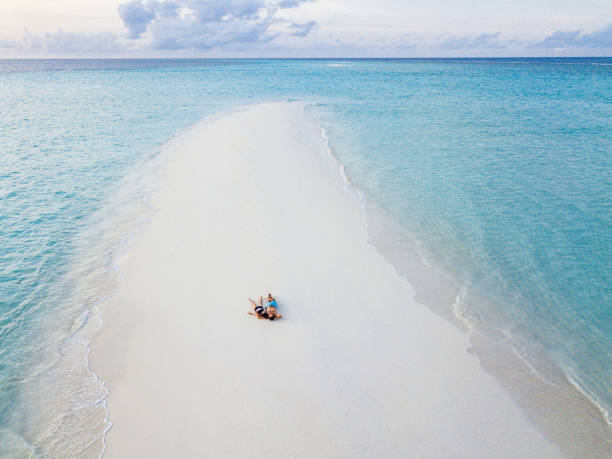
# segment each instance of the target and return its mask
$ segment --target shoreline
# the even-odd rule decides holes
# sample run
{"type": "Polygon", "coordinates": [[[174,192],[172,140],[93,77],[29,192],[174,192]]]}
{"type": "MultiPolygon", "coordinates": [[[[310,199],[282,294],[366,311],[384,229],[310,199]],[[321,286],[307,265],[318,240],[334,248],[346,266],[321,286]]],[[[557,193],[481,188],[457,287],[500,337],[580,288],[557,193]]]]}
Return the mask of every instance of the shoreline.
{"type": "Polygon", "coordinates": [[[451,273],[442,271],[423,258],[413,236],[409,235],[390,215],[368,196],[368,229],[370,241],[384,259],[415,288],[415,300],[465,333],[469,343],[465,350],[477,358],[482,370],[494,377],[542,434],[556,445],[569,457],[612,457],[609,452],[612,445],[612,427],[607,410],[577,382],[573,375],[541,350],[527,347],[519,349],[508,332],[482,320],[464,301],[467,290],[451,273]]]}
{"type": "Polygon", "coordinates": [[[470,345],[461,333],[412,299],[414,289],[369,245],[363,212],[338,186],[339,178],[320,173],[324,158],[306,154],[325,146],[294,104],[268,104],[254,106],[195,127],[174,144],[175,154],[165,167],[166,185],[153,200],[159,211],[121,262],[124,281],[108,304],[103,306],[104,326],[92,343],[91,365],[111,390],[108,399],[112,428],[106,437],[110,456],[129,456],[131,450],[153,454],[212,452],[232,457],[244,457],[233,439],[248,437],[249,454],[256,457],[312,454],[311,447],[328,456],[381,454],[400,457],[410,451],[426,454],[459,452],[515,456],[518,438],[525,455],[557,457],[559,450],[542,438],[498,384],[463,350],[470,345]],[[260,289],[277,291],[285,319],[277,323],[262,323],[247,316],[246,296],[257,295],[260,289]],[[279,445],[257,438],[258,427],[270,424],[283,435],[279,445]],[[276,359],[253,360],[252,344],[275,350],[276,359]],[[366,298],[382,297],[388,310],[381,316],[372,313],[366,298]],[[314,423],[315,434],[304,444],[303,427],[314,423]],[[177,216],[190,218],[182,232],[176,229],[177,216]],[[416,380],[408,361],[429,377],[416,380]],[[310,407],[316,405],[329,421],[313,416],[310,407]],[[418,397],[403,393],[416,386],[425,392],[418,397]],[[371,419],[381,419],[385,428],[369,426],[371,419]],[[306,216],[291,215],[298,199],[300,209],[306,216]],[[270,182],[276,180],[286,196],[280,196],[270,182]],[[286,158],[286,149],[298,150],[298,157],[286,158]],[[434,340],[421,329],[425,323],[436,336],[434,340]],[[214,281],[200,289],[192,285],[208,279],[214,281]],[[409,331],[421,339],[402,342],[409,331]],[[351,295],[352,288],[362,289],[370,295],[351,295]],[[451,421],[439,409],[444,407],[455,415],[451,421]],[[247,412],[257,419],[231,419],[247,412]],[[278,425],[279,420],[289,421],[297,416],[302,421],[278,425]],[[269,230],[261,213],[276,224],[269,230]],[[478,406],[465,406],[465,395],[478,406]],[[215,160],[216,174],[207,171],[215,160]],[[408,327],[416,317],[421,326],[408,327]],[[363,342],[383,348],[374,351],[363,342]],[[252,261],[253,270],[240,265],[252,261]],[[205,369],[192,365],[197,358],[205,369]],[[205,414],[196,412],[194,405],[202,407],[205,414]],[[294,247],[297,238],[306,247],[294,247]],[[165,438],[150,434],[162,430],[165,438]],[[362,226],[347,227],[346,220],[362,226]],[[205,195],[222,192],[217,199],[205,195]],[[390,390],[381,395],[379,385],[390,390]],[[473,431],[480,425],[485,435],[473,431]],[[311,222],[323,213],[326,218],[311,222]],[[300,257],[284,259],[290,253],[300,257]],[[453,380],[449,388],[441,383],[453,380]],[[248,229],[240,228],[246,219],[248,229]],[[422,425],[429,425],[437,436],[422,425]]]}
{"type": "MultiPolygon", "coordinates": [[[[466,351],[477,357],[482,370],[493,376],[542,434],[560,448],[568,457],[612,457],[609,451],[612,446],[612,423],[608,412],[604,406],[578,382],[579,378],[546,353],[527,347],[519,348],[507,331],[492,324],[483,322],[474,309],[464,304],[469,288],[460,282],[455,274],[447,270],[440,270],[436,263],[430,263],[422,252],[417,238],[400,225],[388,211],[351,181],[329,142],[328,132],[315,119],[324,139],[329,155],[339,168],[339,173],[347,189],[362,206],[366,217],[369,241],[377,251],[415,290],[414,299],[443,319],[453,324],[466,333],[469,343],[466,351]],[[574,423],[574,419],[580,419],[578,429],[574,423]]],[[[484,299],[477,296],[469,300],[472,304],[484,299]]]]}

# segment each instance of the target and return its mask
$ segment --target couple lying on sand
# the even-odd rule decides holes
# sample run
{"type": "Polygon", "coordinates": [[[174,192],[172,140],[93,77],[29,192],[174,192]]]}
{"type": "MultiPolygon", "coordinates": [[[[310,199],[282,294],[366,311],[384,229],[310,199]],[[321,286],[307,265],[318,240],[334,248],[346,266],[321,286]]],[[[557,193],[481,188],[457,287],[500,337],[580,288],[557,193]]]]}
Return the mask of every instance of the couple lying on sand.
{"type": "Polygon", "coordinates": [[[249,312],[250,315],[254,315],[259,319],[266,319],[273,320],[277,318],[279,319],[283,316],[277,313],[277,303],[274,297],[268,293],[265,310],[262,305],[263,301],[263,297],[260,296],[259,303],[254,303],[256,302],[249,297],[249,302],[253,305],[253,312],[249,312]]]}

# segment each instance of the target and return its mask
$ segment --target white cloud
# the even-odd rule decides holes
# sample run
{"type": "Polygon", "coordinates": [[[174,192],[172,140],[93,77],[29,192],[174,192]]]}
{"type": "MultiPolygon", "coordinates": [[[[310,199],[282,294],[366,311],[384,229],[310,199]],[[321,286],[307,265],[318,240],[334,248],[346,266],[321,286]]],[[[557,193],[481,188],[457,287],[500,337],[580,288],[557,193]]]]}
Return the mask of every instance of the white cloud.
{"type": "MultiPolygon", "coordinates": [[[[206,50],[229,47],[238,44],[248,47],[253,45],[271,42],[280,32],[274,32],[271,26],[279,22],[287,22],[283,18],[275,16],[278,11],[289,8],[295,8],[307,0],[284,0],[273,2],[262,0],[173,0],[159,1],[132,0],[119,5],[118,12],[128,32],[128,37],[135,39],[141,37],[147,30],[150,35],[150,48],[163,50],[168,49],[183,49],[206,50]]],[[[317,26],[315,20],[304,23],[292,23],[289,27],[291,36],[304,37],[317,26]]]]}
{"type": "Polygon", "coordinates": [[[65,32],[59,29],[57,32],[38,35],[34,35],[26,31],[21,38],[17,39],[0,41],[0,48],[4,48],[13,52],[30,54],[49,55],[70,55],[74,54],[83,55],[95,55],[99,54],[103,55],[114,54],[122,52],[126,49],[124,45],[120,44],[116,35],[112,33],[86,34],[65,32]]]}
{"type": "Polygon", "coordinates": [[[483,33],[474,37],[470,36],[466,36],[454,37],[443,40],[440,44],[440,48],[451,50],[474,49],[501,49],[506,47],[510,44],[514,43],[514,41],[505,41],[501,40],[501,32],[497,32],[495,33],[483,33]]]}
{"type": "Polygon", "coordinates": [[[612,49],[612,24],[597,30],[589,33],[585,33],[578,30],[568,31],[557,31],[547,36],[542,40],[531,45],[533,48],[591,48],[612,49]]]}
{"type": "Polygon", "coordinates": [[[156,15],[155,7],[157,2],[146,5],[139,0],[133,0],[122,4],[118,5],[118,13],[128,31],[128,37],[132,39],[139,38],[147,29],[150,23],[155,19],[156,15]]]}
{"type": "Polygon", "coordinates": [[[313,29],[317,27],[317,23],[314,21],[309,21],[305,23],[292,23],[290,28],[293,32],[291,34],[292,36],[303,37],[309,34],[313,29]]]}

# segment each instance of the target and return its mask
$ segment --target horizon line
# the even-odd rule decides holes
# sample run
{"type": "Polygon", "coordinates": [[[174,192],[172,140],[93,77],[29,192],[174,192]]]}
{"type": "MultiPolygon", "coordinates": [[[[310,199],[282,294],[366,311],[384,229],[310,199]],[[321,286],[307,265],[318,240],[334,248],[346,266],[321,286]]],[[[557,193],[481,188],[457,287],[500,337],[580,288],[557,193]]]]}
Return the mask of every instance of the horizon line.
{"type": "Polygon", "coordinates": [[[57,56],[39,57],[0,57],[0,61],[13,60],[336,60],[340,59],[357,60],[438,60],[442,59],[446,60],[469,59],[473,60],[480,59],[490,59],[494,60],[511,59],[523,59],[521,60],[533,59],[612,59],[612,56],[597,56],[592,56],[471,56],[445,57],[441,56],[419,57],[394,57],[390,56],[376,57],[353,57],[347,56],[325,57],[267,57],[263,56],[259,57],[218,57],[204,57],[200,56],[180,57],[93,57],[78,57],[74,56],[66,57],[57,56]]]}

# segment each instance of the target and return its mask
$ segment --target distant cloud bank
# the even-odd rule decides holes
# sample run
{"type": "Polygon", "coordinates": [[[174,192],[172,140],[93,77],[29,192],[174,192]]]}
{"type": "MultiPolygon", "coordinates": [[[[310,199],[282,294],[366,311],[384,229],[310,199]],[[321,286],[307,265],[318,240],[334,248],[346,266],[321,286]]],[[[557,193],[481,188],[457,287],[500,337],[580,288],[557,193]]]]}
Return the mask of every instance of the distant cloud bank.
{"type": "Polygon", "coordinates": [[[612,24],[607,26],[591,33],[583,33],[577,30],[573,31],[557,31],[546,37],[541,41],[533,44],[532,47],[551,48],[591,48],[612,49],[612,24]]]}
{"type": "Polygon", "coordinates": [[[64,55],[115,54],[125,52],[125,47],[118,42],[118,38],[115,34],[109,33],[92,34],[74,33],[70,33],[59,30],[54,33],[49,33],[42,35],[32,35],[27,30],[19,40],[0,40],[0,51],[3,48],[27,53],[55,55],[64,55]]]}
{"type": "Polygon", "coordinates": [[[53,33],[34,35],[26,31],[20,39],[0,39],[0,52],[25,55],[102,56],[171,56],[175,55],[298,56],[329,57],[338,56],[355,57],[486,56],[612,55],[612,24],[591,32],[576,30],[559,30],[540,39],[524,40],[507,36],[499,32],[476,32],[472,35],[421,35],[399,31],[395,37],[380,32],[379,36],[361,34],[358,29],[349,36],[332,31],[329,23],[321,24],[309,16],[308,4],[323,0],[129,0],[117,6],[117,13],[122,22],[125,32],[91,34],[75,33],[59,30],[53,33]]]}
{"type": "Polygon", "coordinates": [[[474,37],[455,37],[445,40],[440,44],[441,48],[453,50],[468,49],[501,49],[506,47],[511,43],[500,40],[501,36],[501,32],[500,32],[490,34],[484,33],[474,37]]]}

